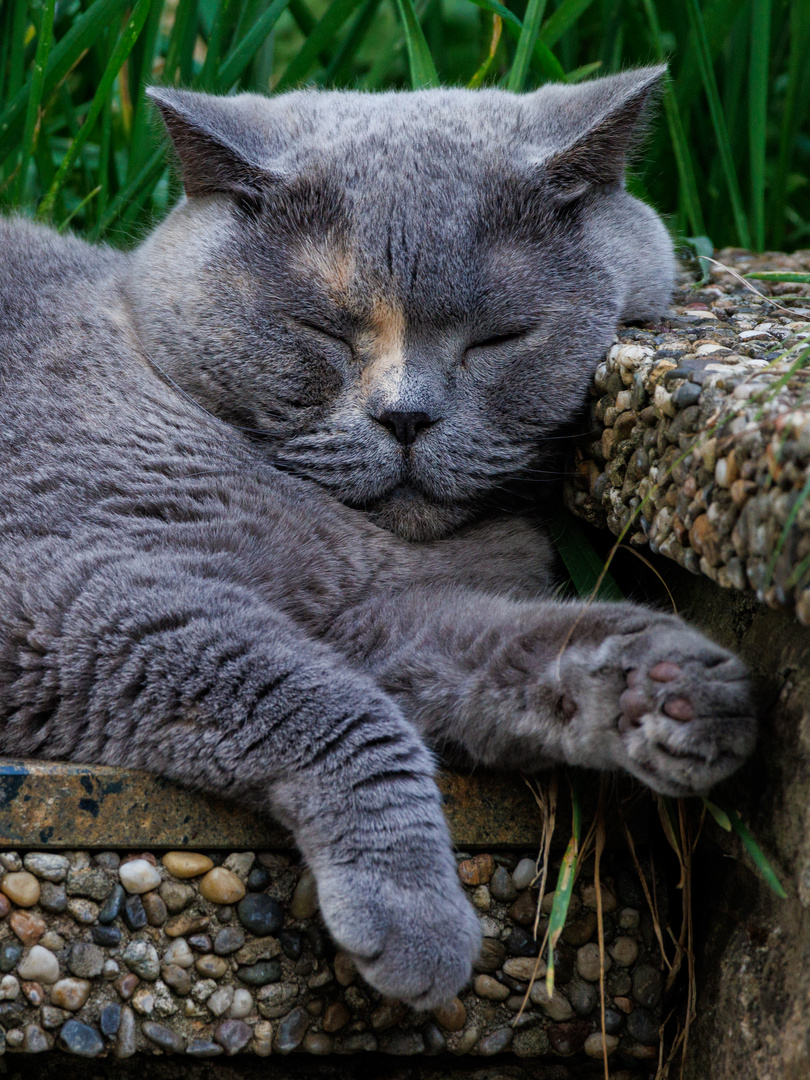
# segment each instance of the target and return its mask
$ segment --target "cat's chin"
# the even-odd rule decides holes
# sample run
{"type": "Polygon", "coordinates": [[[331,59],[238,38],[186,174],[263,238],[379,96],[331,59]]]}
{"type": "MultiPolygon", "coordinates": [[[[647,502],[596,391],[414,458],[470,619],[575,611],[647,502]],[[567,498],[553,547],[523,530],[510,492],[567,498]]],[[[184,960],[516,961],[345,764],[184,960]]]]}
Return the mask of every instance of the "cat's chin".
{"type": "Polygon", "coordinates": [[[464,505],[449,506],[432,502],[413,488],[402,487],[396,489],[382,501],[369,508],[368,515],[374,524],[409,541],[430,541],[444,538],[471,519],[473,512],[472,508],[464,505]]]}

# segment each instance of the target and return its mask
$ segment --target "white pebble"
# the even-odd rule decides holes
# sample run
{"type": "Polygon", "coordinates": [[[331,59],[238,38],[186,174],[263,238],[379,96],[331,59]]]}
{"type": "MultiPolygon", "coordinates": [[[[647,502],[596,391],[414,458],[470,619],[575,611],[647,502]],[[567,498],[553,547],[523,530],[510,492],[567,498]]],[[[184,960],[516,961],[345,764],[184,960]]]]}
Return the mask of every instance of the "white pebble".
{"type": "Polygon", "coordinates": [[[59,977],[59,964],[55,955],[47,949],[39,945],[34,945],[20,963],[18,967],[18,973],[24,980],[35,981],[47,984],[54,984],[59,977]]]}
{"type": "Polygon", "coordinates": [[[228,1012],[228,1017],[240,1019],[249,1015],[253,1008],[253,998],[251,993],[247,990],[243,988],[239,988],[234,991],[233,999],[228,1012]]]}
{"type": "Polygon", "coordinates": [[[157,888],[161,882],[161,876],[158,870],[149,862],[143,859],[136,859],[121,865],[119,869],[119,877],[125,889],[132,894],[142,894],[157,888]]]}
{"type": "Polygon", "coordinates": [[[49,881],[53,883],[61,883],[66,877],[71,864],[66,856],[53,853],[34,853],[25,854],[23,861],[26,869],[40,879],[49,881]]]}
{"type": "Polygon", "coordinates": [[[212,979],[206,979],[195,984],[192,989],[191,994],[194,1000],[200,1003],[205,1002],[217,989],[217,983],[212,979]]]}
{"type": "Polygon", "coordinates": [[[0,981],[0,1000],[15,1000],[19,995],[20,991],[20,987],[18,979],[12,975],[5,975],[0,981]]]}
{"type": "Polygon", "coordinates": [[[516,887],[521,890],[529,887],[537,874],[536,862],[528,857],[520,860],[512,875],[513,881],[516,887]]]}
{"type": "Polygon", "coordinates": [[[207,1008],[217,1017],[221,1016],[231,1005],[234,995],[234,989],[230,986],[223,986],[209,996],[206,1002],[207,1008]]]}
{"type": "Polygon", "coordinates": [[[186,940],[182,937],[177,937],[167,949],[163,958],[163,963],[167,965],[174,965],[183,968],[188,968],[192,966],[194,962],[194,957],[191,949],[186,940]]]}

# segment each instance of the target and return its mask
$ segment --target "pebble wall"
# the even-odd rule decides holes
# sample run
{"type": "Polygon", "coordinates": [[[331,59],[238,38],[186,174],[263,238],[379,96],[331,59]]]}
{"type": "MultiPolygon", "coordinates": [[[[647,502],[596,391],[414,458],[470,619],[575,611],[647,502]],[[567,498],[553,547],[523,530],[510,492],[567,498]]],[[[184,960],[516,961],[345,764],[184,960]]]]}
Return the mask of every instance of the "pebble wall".
{"type": "Polygon", "coordinates": [[[750,283],[761,291],[774,294],[770,300],[753,293],[739,280],[754,269],[810,270],[810,253],[756,256],[741,250],[718,251],[716,259],[738,275],[716,267],[701,288],[686,274],[672,308],[660,325],[623,328],[596,373],[590,433],[581,440],[565,495],[569,508],[596,526],[606,525],[633,545],[646,545],[726,587],[754,591],[769,604],[794,609],[801,622],[810,626],[810,285],[750,283]]]}
{"type": "MultiPolygon", "coordinates": [[[[130,854],[50,851],[0,852],[0,1051],[37,1053],[54,1048],[90,1058],[151,1053],[182,1054],[200,1058],[247,1053],[262,1056],[300,1051],[315,1055],[379,1052],[395,1055],[435,1054],[602,1057],[599,1017],[599,968],[594,889],[584,874],[577,885],[557,955],[557,988],[549,1000],[533,933],[537,910],[535,856],[498,852],[459,855],[459,874],[480,917],[485,942],[470,988],[433,1014],[417,1014],[369,989],[344,953],[337,952],[320,924],[314,880],[290,855],[274,852],[130,854]]],[[[605,941],[606,1040],[615,1067],[645,1069],[657,1060],[664,978],[652,921],[636,873],[620,853],[608,852],[602,868],[605,941]]],[[[539,918],[539,938],[544,935],[552,898],[545,896],[539,918]]]]}

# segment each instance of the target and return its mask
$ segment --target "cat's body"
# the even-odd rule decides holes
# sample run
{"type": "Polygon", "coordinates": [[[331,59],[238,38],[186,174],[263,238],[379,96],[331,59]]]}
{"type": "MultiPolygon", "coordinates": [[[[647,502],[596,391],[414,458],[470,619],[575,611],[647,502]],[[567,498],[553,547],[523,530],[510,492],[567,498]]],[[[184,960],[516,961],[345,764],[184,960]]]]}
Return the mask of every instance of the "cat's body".
{"type": "Polygon", "coordinates": [[[751,748],[754,727],[743,665],[674,618],[628,604],[583,606],[540,599],[548,585],[548,544],[533,524],[494,513],[512,481],[536,475],[548,437],[575,412],[618,317],[653,317],[668,300],[672,250],[656,217],[625,194],[620,181],[629,139],[658,72],[641,72],[532,99],[456,91],[382,97],[308,94],[224,101],[161,91],[158,99],[181,158],[189,199],[131,256],[93,247],[23,222],[0,222],[0,743],[1,752],[142,767],[276,814],[289,824],[315,873],[326,924],[375,987],[424,1008],[439,1003],[464,984],[477,948],[478,925],[459,888],[425,743],[484,764],[529,770],[554,761],[628,770],[662,791],[701,791],[733,769],[751,748]]]}

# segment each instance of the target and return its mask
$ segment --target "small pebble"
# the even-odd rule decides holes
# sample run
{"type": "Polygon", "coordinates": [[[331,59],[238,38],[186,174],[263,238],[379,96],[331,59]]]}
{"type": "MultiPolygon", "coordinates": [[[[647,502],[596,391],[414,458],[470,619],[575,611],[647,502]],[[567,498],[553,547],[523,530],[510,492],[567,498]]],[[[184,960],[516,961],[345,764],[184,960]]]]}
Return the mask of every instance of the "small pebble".
{"type": "Polygon", "coordinates": [[[530,991],[530,999],[532,1003],[539,1006],[544,1014],[554,1021],[568,1021],[574,1016],[574,1011],[570,1003],[564,995],[556,988],[549,999],[547,991],[545,981],[540,981],[533,984],[530,991]]]}
{"type": "Polygon", "coordinates": [[[23,1051],[31,1054],[44,1052],[51,1049],[52,1039],[36,1024],[27,1024],[24,1030],[24,1038],[22,1046],[23,1051]]]}
{"type": "Polygon", "coordinates": [[[199,853],[180,851],[173,851],[164,855],[161,861],[166,869],[176,878],[185,879],[195,877],[208,872],[214,867],[213,861],[208,857],[199,853]]]}
{"type": "Polygon", "coordinates": [[[663,987],[663,975],[661,971],[649,965],[639,965],[632,974],[632,995],[639,1004],[648,1007],[656,1006],[660,999],[663,987]]]}
{"type": "Polygon", "coordinates": [[[460,1031],[464,1026],[466,1022],[467,1014],[465,1006],[458,997],[455,997],[445,1005],[435,1010],[433,1014],[438,1023],[446,1030],[453,1032],[460,1031]]]}
{"type": "Polygon", "coordinates": [[[251,1027],[243,1021],[238,1019],[227,1019],[218,1025],[214,1032],[214,1040],[224,1047],[226,1054],[231,1056],[246,1048],[253,1035],[251,1027]]]}
{"type": "Polygon", "coordinates": [[[118,872],[121,883],[128,893],[140,895],[158,887],[162,881],[158,869],[145,859],[135,859],[128,862],[122,863],[118,872]]]}
{"type": "Polygon", "coordinates": [[[186,936],[195,932],[205,930],[210,923],[210,917],[188,913],[184,913],[176,916],[169,920],[163,929],[166,935],[170,937],[186,936]]]}
{"type": "Polygon", "coordinates": [[[609,952],[613,960],[621,967],[629,967],[633,965],[637,959],[639,950],[637,942],[632,938],[625,936],[621,936],[616,938],[609,947],[609,952]]]}
{"type": "Polygon", "coordinates": [[[142,895],[141,900],[149,925],[157,927],[163,926],[166,922],[168,918],[168,912],[166,904],[157,892],[152,891],[142,895]]]}
{"type": "Polygon", "coordinates": [[[118,927],[112,926],[94,926],[91,931],[93,940],[97,945],[109,947],[114,947],[120,943],[121,939],[121,931],[118,927]]]}
{"type": "Polygon", "coordinates": [[[0,920],[6,917],[11,909],[11,904],[9,899],[4,894],[0,893],[0,920]]]}
{"type": "Polygon", "coordinates": [[[322,1023],[323,1030],[329,1033],[334,1033],[340,1031],[348,1023],[351,1018],[351,1014],[343,1001],[334,1001],[327,1006],[322,1023]]]}
{"type": "Polygon", "coordinates": [[[614,1052],[618,1046],[619,1040],[615,1035],[609,1034],[605,1034],[604,1040],[601,1032],[594,1032],[588,1036],[585,1040],[583,1048],[587,1055],[594,1058],[602,1058],[606,1049],[608,1055],[614,1052]]]}
{"type": "MultiPolygon", "coordinates": [[[[600,977],[600,963],[599,946],[595,943],[589,943],[578,949],[576,956],[576,968],[582,978],[588,981],[597,981],[600,977]]],[[[607,953],[604,958],[604,969],[606,973],[611,968],[611,958],[607,953]]]]}
{"type": "Polygon", "coordinates": [[[340,949],[336,954],[333,963],[335,978],[340,985],[344,987],[351,985],[357,974],[356,968],[349,954],[340,949]]]}
{"type": "Polygon", "coordinates": [[[115,987],[120,996],[125,1000],[129,1000],[134,992],[140,981],[137,975],[132,973],[123,976],[116,982],[115,987]]]}
{"type": "Polygon", "coordinates": [[[574,1010],[581,1016],[589,1016],[596,1007],[599,999],[599,991],[595,984],[575,977],[569,984],[567,988],[567,996],[574,1010]]]}
{"type": "Polygon", "coordinates": [[[187,1045],[186,1054],[198,1058],[209,1058],[219,1056],[224,1053],[223,1047],[209,1040],[195,1038],[187,1045]]]}
{"type": "Polygon", "coordinates": [[[254,1037],[251,1045],[251,1049],[254,1054],[260,1057],[269,1057],[272,1051],[273,1029],[272,1024],[265,1020],[258,1022],[254,1029],[254,1037]]]}
{"type": "Polygon", "coordinates": [[[221,904],[232,904],[242,899],[246,891],[245,886],[238,876],[230,870],[223,867],[214,867],[205,874],[199,885],[199,891],[203,897],[211,902],[221,904]]]}
{"type": "Polygon", "coordinates": [[[311,1020],[305,1010],[301,1007],[296,1007],[279,1023],[273,1048],[277,1053],[286,1054],[298,1048],[302,1041],[311,1020]]]}
{"type": "Polygon", "coordinates": [[[294,920],[306,920],[312,918],[318,909],[317,887],[314,876],[308,868],[301,876],[295,889],[290,906],[290,914],[294,920]]]}
{"type": "Polygon", "coordinates": [[[0,978],[0,1000],[14,1000],[20,995],[20,987],[19,980],[14,976],[9,974],[0,978]]]}
{"type": "Polygon", "coordinates": [[[22,860],[27,870],[43,881],[58,883],[64,881],[70,868],[70,860],[65,856],[54,853],[35,853],[27,853],[22,860]]]}
{"type": "Polygon", "coordinates": [[[283,907],[278,901],[263,893],[249,893],[239,903],[237,909],[237,915],[242,925],[250,932],[258,936],[274,935],[283,927],[284,919],[283,907]]]}
{"type": "Polygon", "coordinates": [[[439,1029],[436,1024],[429,1023],[422,1027],[421,1032],[425,1046],[425,1053],[430,1054],[441,1054],[447,1051],[447,1041],[445,1037],[439,1029]]]}
{"type": "Polygon", "coordinates": [[[51,951],[39,945],[34,945],[19,965],[18,972],[23,979],[30,980],[35,980],[41,983],[50,985],[56,982],[60,973],[58,959],[51,951]]]}
{"type": "Polygon", "coordinates": [[[12,970],[18,962],[23,952],[23,946],[15,942],[7,941],[0,944],[0,972],[4,973],[12,970]]]}
{"type": "Polygon", "coordinates": [[[271,882],[272,876],[270,872],[262,866],[252,868],[247,879],[246,884],[249,891],[261,891],[271,882]]]}
{"type": "Polygon", "coordinates": [[[194,963],[194,957],[186,939],[178,936],[169,946],[166,950],[163,957],[163,963],[170,965],[175,965],[182,968],[190,968],[194,963]]]}
{"type": "Polygon", "coordinates": [[[479,911],[488,912],[491,908],[491,897],[489,889],[486,885],[481,885],[474,888],[472,896],[472,902],[474,907],[479,911]]]}
{"type": "Polygon", "coordinates": [[[83,942],[77,942],[72,945],[68,954],[67,965],[70,972],[75,976],[85,979],[89,979],[101,974],[104,958],[102,951],[97,945],[83,942]]]}
{"type": "Polygon", "coordinates": [[[281,964],[276,958],[259,962],[249,967],[240,967],[237,972],[237,978],[248,985],[261,986],[279,981],[282,974],[281,964]]]}
{"type": "Polygon", "coordinates": [[[212,941],[209,935],[205,934],[193,934],[188,939],[188,943],[195,952],[208,953],[212,951],[212,941]]]}
{"type": "Polygon", "coordinates": [[[535,861],[528,858],[523,858],[517,865],[512,874],[513,882],[517,890],[522,890],[528,888],[532,883],[537,875],[537,869],[535,861]]]}
{"type": "Polygon", "coordinates": [[[278,941],[285,956],[292,960],[297,960],[301,957],[303,950],[303,937],[300,931],[296,930],[281,930],[278,935],[278,941]]]}
{"type": "Polygon", "coordinates": [[[205,1002],[217,989],[217,983],[212,979],[206,979],[195,984],[192,990],[192,998],[199,1003],[205,1002]]]}
{"type": "Polygon", "coordinates": [[[156,948],[145,941],[136,939],[129,942],[122,955],[123,961],[134,974],[147,981],[153,981],[157,979],[160,971],[160,964],[156,948]]]}
{"type": "Polygon", "coordinates": [[[514,1035],[513,1029],[509,1028],[501,1028],[496,1030],[481,1040],[478,1047],[478,1051],[481,1056],[493,1056],[504,1051],[509,1048],[512,1042],[514,1035]]]}
{"type": "Polygon", "coordinates": [[[227,1011],[228,1018],[241,1019],[248,1016],[252,1012],[254,1005],[253,996],[246,988],[236,988],[233,994],[233,998],[230,1006],[227,1011]]]}
{"type": "Polygon", "coordinates": [[[525,927],[529,927],[533,926],[536,918],[537,908],[537,899],[534,890],[524,891],[511,905],[508,910],[509,919],[525,927]]]}
{"type": "Polygon", "coordinates": [[[118,1031],[120,1023],[122,1010],[120,1005],[116,1003],[112,1003],[105,1006],[101,1011],[99,1018],[99,1026],[103,1035],[110,1037],[114,1036],[118,1031]]]}
{"type": "Polygon", "coordinates": [[[136,1050],[136,1024],[135,1015],[132,1009],[126,1006],[122,1008],[119,1027],[116,1038],[114,1052],[116,1057],[120,1059],[132,1056],[136,1050]]]}
{"type": "Polygon", "coordinates": [[[56,982],[51,989],[50,1001],[52,1005],[74,1012],[80,1009],[88,999],[91,989],[91,983],[87,980],[75,978],[65,978],[56,982]]]}
{"type": "Polygon", "coordinates": [[[124,921],[130,930],[136,931],[146,926],[148,921],[146,912],[140,895],[135,894],[127,896],[123,906],[123,915],[124,921]]]}
{"type": "Polygon", "coordinates": [[[227,956],[239,950],[245,943],[245,934],[237,927],[225,927],[216,934],[213,944],[213,948],[215,953],[220,956],[227,956]]]}
{"type": "Polygon", "coordinates": [[[40,1015],[42,1024],[46,1029],[53,1029],[62,1025],[66,1020],[70,1018],[70,1013],[65,1010],[43,1004],[40,1015]]]}
{"type": "Polygon", "coordinates": [[[169,914],[178,915],[194,900],[195,892],[191,886],[174,881],[163,881],[158,890],[158,894],[166,905],[169,914]]]}
{"type": "Polygon", "coordinates": [[[59,1033],[59,1041],[68,1052],[81,1056],[93,1058],[99,1056],[104,1050],[103,1039],[97,1030],[89,1025],[71,1018],[64,1024],[59,1033]]]}
{"type": "Polygon", "coordinates": [[[98,921],[102,924],[107,924],[111,923],[117,919],[121,913],[126,897],[125,890],[121,884],[116,884],[113,888],[100,909],[98,915],[98,921]]]}
{"type": "Polygon", "coordinates": [[[495,861],[492,855],[480,854],[468,859],[462,860],[458,865],[458,871],[461,881],[466,885],[475,886],[488,883],[495,870],[495,861]]]}
{"type": "Polygon", "coordinates": [[[628,931],[634,931],[638,929],[640,919],[638,910],[633,908],[625,907],[619,912],[618,921],[619,928],[628,931]]]}
{"type": "Polygon", "coordinates": [[[28,1002],[35,1008],[39,1008],[43,1003],[45,999],[45,992],[41,983],[32,981],[24,981],[21,988],[24,995],[28,1002]]]}
{"type": "Polygon", "coordinates": [[[223,958],[210,954],[199,957],[194,964],[198,972],[207,978],[218,979],[224,975],[229,967],[228,962],[223,958]]]}
{"type": "MultiPolygon", "coordinates": [[[[303,1051],[318,1056],[324,1056],[332,1053],[334,1046],[334,1040],[327,1034],[320,1032],[306,1033],[303,1040],[302,1047],[303,1051]]],[[[418,1038],[420,1044],[420,1048],[424,1050],[424,1046],[420,1036],[414,1032],[402,1032],[402,1036],[409,1036],[418,1038]]],[[[401,1052],[388,1046],[385,1051],[395,1054],[401,1052]]]]}
{"type": "Polygon", "coordinates": [[[510,992],[509,988],[500,983],[495,979],[488,975],[479,975],[474,978],[473,987],[476,995],[482,998],[495,1001],[503,1001],[509,996],[510,992]]]}
{"type": "Polygon", "coordinates": [[[97,921],[99,912],[99,908],[97,904],[90,900],[81,898],[72,898],[67,901],[67,910],[74,920],[82,925],[91,925],[97,921]]]}
{"type": "Polygon", "coordinates": [[[46,923],[42,918],[28,911],[22,910],[14,910],[9,917],[9,924],[13,932],[24,945],[33,945],[41,938],[46,929],[46,923]]]}
{"type": "Polygon", "coordinates": [[[510,903],[517,897],[517,888],[514,882],[513,875],[504,867],[500,866],[495,869],[489,884],[489,889],[493,898],[498,901],[504,903],[510,903]]]}
{"type": "Polygon", "coordinates": [[[491,973],[497,971],[506,959],[506,946],[496,938],[484,937],[478,957],[473,965],[476,972],[491,973]]]}
{"type": "Polygon", "coordinates": [[[233,987],[229,986],[223,986],[214,992],[207,1000],[206,1004],[208,1009],[217,1017],[223,1015],[230,1006],[233,999],[234,993],[233,987]]]}
{"type": "Polygon", "coordinates": [[[167,965],[161,968],[161,977],[164,982],[174,990],[180,996],[186,996],[190,993],[192,985],[192,977],[188,970],[174,965],[167,965]]]}
{"type": "Polygon", "coordinates": [[[9,851],[5,852],[0,852],[0,865],[6,870],[10,872],[18,872],[22,870],[23,864],[21,857],[17,852],[9,851]]]}
{"type": "Polygon", "coordinates": [[[513,957],[503,962],[503,970],[506,975],[523,982],[528,982],[535,978],[543,978],[546,973],[546,963],[542,960],[538,961],[536,957],[513,957]]]}
{"type": "Polygon", "coordinates": [[[628,1034],[639,1042],[645,1045],[657,1045],[660,1039],[659,1028],[660,1024],[643,1009],[634,1009],[627,1018],[626,1025],[628,1034]]]}
{"type": "Polygon", "coordinates": [[[152,1021],[145,1021],[141,1026],[142,1033],[152,1042],[166,1052],[175,1053],[184,1053],[186,1046],[184,1038],[178,1033],[165,1026],[152,1021]]]}
{"type": "Polygon", "coordinates": [[[22,1046],[24,1039],[24,1032],[20,1029],[15,1028],[6,1031],[5,1036],[6,1044],[10,1047],[16,1049],[22,1046]]]}
{"type": "Polygon", "coordinates": [[[80,869],[71,868],[66,881],[66,891],[68,896],[78,896],[88,898],[98,902],[105,900],[110,893],[115,883],[113,875],[99,867],[88,867],[80,869]]]}

